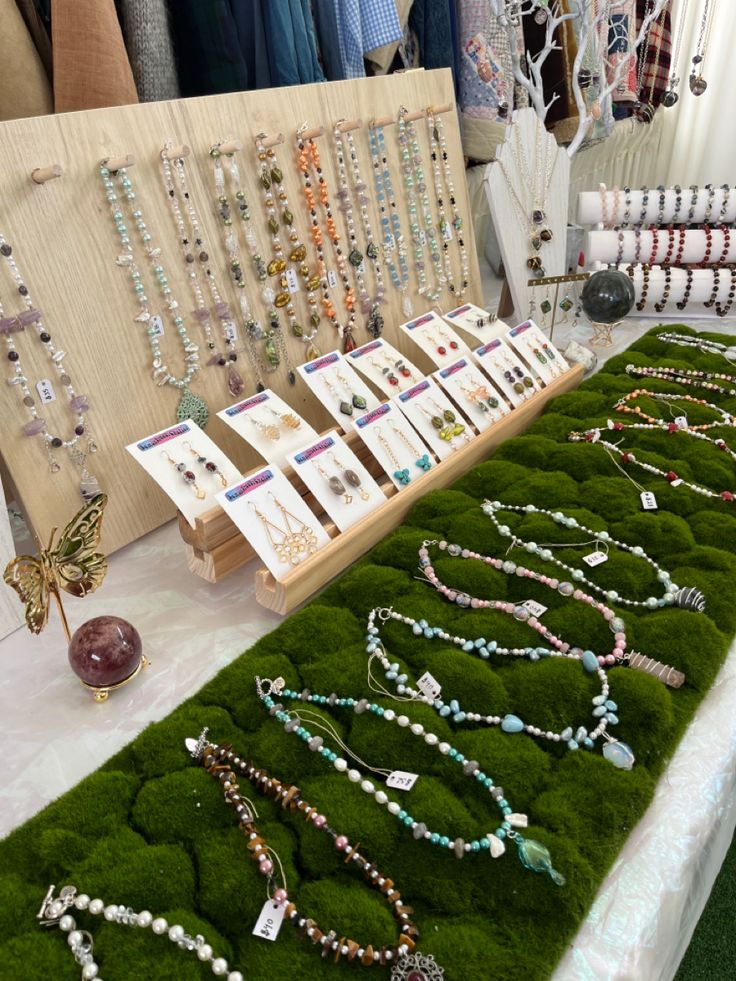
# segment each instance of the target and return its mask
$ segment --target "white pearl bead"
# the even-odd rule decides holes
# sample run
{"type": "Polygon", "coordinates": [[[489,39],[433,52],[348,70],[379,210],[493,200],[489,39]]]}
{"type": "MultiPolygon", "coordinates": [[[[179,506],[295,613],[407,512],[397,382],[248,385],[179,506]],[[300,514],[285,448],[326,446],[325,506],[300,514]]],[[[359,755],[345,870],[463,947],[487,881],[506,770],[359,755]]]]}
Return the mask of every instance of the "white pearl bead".
{"type": "Polygon", "coordinates": [[[438,736],[435,734],[427,732],[424,736],[425,741],[428,745],[435,746],[438,742],[438,736]]]}
{"type": "Polygon", "coordinates": [[[361,778],[361,774],[358,770],[354,769],[350,769],[347,774],[350,781],[355,783],[360,782],[361,778]]]}
{"type": "Polygon", "coordinates": [[[111,904],[104,908],[104,918],[109,922],[113,922],[116,917],[118,912],[118,908],[117,904],[111,904]]]}
{"type": "Polygon", "coordinates": [[[62,916],[59,922],[59,926],[62,931],[66,932],[74,930],[76,924],[74,919],[71,915],[67,914],[62,916]]]}
{"type": "Polygon", "coordinates": [[[75,907],[79,910],[84,910],[89,906],[90,902],[90,897],[86,894],[79,894],[75,899],[74,903],[75,907]]]}
{"type": "Polygon", "coordinates": [[[401,809],[400,805],[396,802],[392,801],[388,805],[388,811],[393,815],[398,814],[401,809]]]}
{"type": "Polygon", "coordinates": [[[181,925],[175,924],[169,928],[168,933],[169,939],[173,942],[177,942],[183,938],[184,934],[184,929],[181,925]]]}
{"type": "Polygon", "coordinates": [[[165,918],[160,917],[153,920],[151,928],[155,934],[160,935],[164,934],[168,929],[168,924],[165,918]]]}
{"type": "Polygon", "coordinates": [[[81,931],[77,930],[74,930],[69,933],[67,940],[68,944],[71,948],[73,948],[80,945],[83,941],[83,935],[81,931]]]}
{"type": "Polygon", "coordinates": [[[375,786],[371,781],[366,779],[361,782],[361,789],[365,792],[371,794],[375,791],[375,786]]]}
{"type": "Polygon", "coordinates": [[[451,747],[450,743],[444,742],[440,742],[438,748],[443,755],[447,755],[451,747]]]}
{"type": "Polygon", "coordinates": [[[387,721],[394,721],[396,717],[395,711],[391,709],[385,709],[383,718],[387,721]]]}
{"type": "Polygon", "coordinates": [[[220,976],[227,974],[228,968],[227,961],[223,958],[216,958],[212,963],[212,968],[213,974],[220,976]]]}
{"type": "Polygon", "coordinates": [[[227,976],[227,981],[243,981],[243,976],[241,972],[237,971],[232,971],[227,976]]]}
{"type": "Polygon", "coordinates": [[[339,772],[346,772],[348,765],[346,760],[338,757],[334,762],[335,769],[339,772]]]}
{"type": "Polygon", "coordinates": [[[198,958],[202,961],[206,961],[211,959],[213,951],[211,946],[208,944],[204,944],[197,949],[197,954],[198,958]]]}
{"type": "Polygon", "coordinates": [[[380,790],[375,793],[375,800],[381,805],[385,805],[388,801],[388,796],[384,791],[380,790]]]}
{"type": "Polygon", "coordinates": [[[87,981],[94,978],[98,975],[98,966],[94,962],[84,965],[82,972],[82,977],[83,981],[87,981]]]}
{"type": "Polygon", "coordinates": [[[401,727],[406,727],[411,723],[408,717],[404,715],[401,715],[396,718],[397,724],[401,727]]]}
{"type": "Polygon", "coordinates": [[[142,928],[146,928],[150,926],[152,922],[152,914],[147,910],[143,910],[137,915],[136,920],[136,925],[142,928]]]}
{"type": "Polygon", "coordinates": [[[418,736],[424,734],[424,729],[423,725],[418,723],[411,724],[410,730],[414,735],[418,736]]]}
{"type": "Polygon", "coordinates": [[[104,903],[100,898],[96,898],[91,900],[89,904],[89,912],[95,915],[99,915],[103,911],[104,907],[104,903]]]}

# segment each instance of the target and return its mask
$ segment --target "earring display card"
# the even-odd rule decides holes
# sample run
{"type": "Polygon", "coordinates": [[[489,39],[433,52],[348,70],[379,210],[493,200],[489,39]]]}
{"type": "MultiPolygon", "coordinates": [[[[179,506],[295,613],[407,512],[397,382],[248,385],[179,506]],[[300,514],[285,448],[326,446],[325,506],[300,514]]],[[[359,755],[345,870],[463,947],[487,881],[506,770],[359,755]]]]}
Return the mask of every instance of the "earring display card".
{"type": "Polygon", "coordinates": [[[309,440],[318,438],[317,432],[284,401],[271,390],[267,389],[216,413],[218,417],[230,426],[268,462],[283,466],[287,463],[287,455],[309,440]]]}
{"type": "Polygon", "coordinates": [[[454,327],[459,328],[480,341],[485,341],[500,336],[508,330],[508,325],[497,318],[497,316],[471,303],[467,303],[453,310],[443,314],[444,319],[454,327]]]}
{"type": "Polygon", "coordinates": [[[353,350],[345,358],[385,394],[390,397],[414,384],[423,377],[423,373],[390,344],[381,337],[353,350]]]}
{"type": "Polygon", "coordinates": [[[127,446],[127,450],[170,498],[193,528],[198,516],[215,506],[217,493],[241,477],[240,472],[209,437],[190,419],[164,430],[155,433],[127,446]]]}
{"type": "Polygon", "coordinates": [[[348,419],[358,413],[376,408],[379,404],[378,398],[340,353],[333,351],[312,361],[299,365],[297,369],[313,393],[344,430],[348,419]]]}
{"type": "Polygon", "coordinates": [[[452,362],[462,355],[467,355],[469,351],[468,345],[439,315],[433,312],[429,312],[418,318],[400,325],[400,329],[408,335],[417,345],[421,350],[425,352],[438,368],[446,365],[452,362]]]}
{"type": "Polygon", "coordinates": [[[485,431],[510,411],[503,395],[491,384],[486,376],[469,357],[460,359],[453,364],[436,372],[434,376],[453,400],[468,416],[479,431],[485,431]]]}
{"type": "Polygon", "coordinates": [[[411,423],[442,461],[467,443],[476,435],[460,411],[454,406],[432,378],[425,378],[416,385],[395,397],[394,401],[411,423]]]}
{"type": "Polygon", "coordinates": [[[337,431],[331,431],[288,457],[295,471],[322,506],[341,532],[353,525],[386,501],[384,493],[360,461],[341,439],[337,431]]]}
{"type": "Polygon", "coordinates": [[[536,371],[545,383],[548,383],[566,372],[569,366],[562,355],[534,322],[530,320],[522,323],[508,331],[506,338],[526,363],[536,371]]]}
{"type": "Polygon", "coordinates": [[[280,581],[297,565],[307,560],[331,540],[324,528],[279,468],[275,465],[270,465],[248,475],[245,479],[217,494],[217,500],[275,578],[280,581]]]}
{"type": "Polygon", "coordinates": [[[395,404],[387,402],[370,412],[354,420],[353,424],[359,435],[396,487],[400,490],[411,482],[424,476],[436,462],[432,453],[428,452],[421,438],[395,404]]]}
{"type": "Polygon", "coordinates": [[[497,338],[476,349],[473,353],[479,364],[496,386],[508,399],[513,407],[517,407],[540,390],[541,384],[536,378],[536,374],[526,366],[501,338],[497,338]]]}

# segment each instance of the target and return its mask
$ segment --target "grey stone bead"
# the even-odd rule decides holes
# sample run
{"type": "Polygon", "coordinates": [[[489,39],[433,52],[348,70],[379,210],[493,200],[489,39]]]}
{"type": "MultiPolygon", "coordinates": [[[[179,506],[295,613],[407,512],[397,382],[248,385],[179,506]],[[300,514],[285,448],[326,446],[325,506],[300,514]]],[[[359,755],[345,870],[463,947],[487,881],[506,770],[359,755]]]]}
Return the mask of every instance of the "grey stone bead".
{"type": "Polygon", "coordinates": [[[413,834],[414,838],[418,840],[424,837],[427,830],[426,824],[420,821],[413,830],[413,834]]]}
{"type": "Polygon", "coordinates": [[[456,857],[460,859],[464,857],[465,853],[465,840],[459,837],[455,839],[454,846],[454,852],[456,857]]]}
{"type": "Polygon", "coordinates": [[[465,760],[463,764],[463,773],[467,776],[472,776],[474,772],[478,769],[478,762],[475,760],[465,760]]]}

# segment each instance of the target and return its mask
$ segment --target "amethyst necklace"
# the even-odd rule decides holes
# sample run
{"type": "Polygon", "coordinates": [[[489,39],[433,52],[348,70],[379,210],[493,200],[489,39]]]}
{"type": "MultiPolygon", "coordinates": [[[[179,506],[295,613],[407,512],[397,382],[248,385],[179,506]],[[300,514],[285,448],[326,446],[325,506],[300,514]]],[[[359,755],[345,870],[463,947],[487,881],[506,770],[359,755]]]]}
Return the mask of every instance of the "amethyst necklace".
{"type": "MultiPolygon", "coordinates": [[[[81,473],[80,491],[85,502],[101,492],[99,483],[86,467],[87,456],[98,449],[86,426],[85,414],[89,408],[88,396],[75,393],[70,376],[64,366],[65,352],[55,348],[51,336],[45,328],[42,311],[34,307],[30,294],[16,263],[11,245],[0,232],[0,254],[4,259],[17,290],[27,308],[25,312],[6,316],[0,302],[0,333],[4,338],[7,349],[7,359],[14,372],[7,380],[8,384],[17,388],[30,419],[23,427],[24,436],[41,438],[49,461],[49,470],[53,475],[61,470],[54,451],[64,449],[81,473]],[[20,354],[15,340],[31,326],[35,329],[45,355],[55,370],[60,384],[64,389],[68,408],[74,417],[73,431],[67,439],[49,431],[46,420],[39,414],[34,396],[23,368],[20,354]]],[[[43,404],[48,404],[56,399],[50,380],[43,380],[38,383],[38,394],[43,404]]]]}

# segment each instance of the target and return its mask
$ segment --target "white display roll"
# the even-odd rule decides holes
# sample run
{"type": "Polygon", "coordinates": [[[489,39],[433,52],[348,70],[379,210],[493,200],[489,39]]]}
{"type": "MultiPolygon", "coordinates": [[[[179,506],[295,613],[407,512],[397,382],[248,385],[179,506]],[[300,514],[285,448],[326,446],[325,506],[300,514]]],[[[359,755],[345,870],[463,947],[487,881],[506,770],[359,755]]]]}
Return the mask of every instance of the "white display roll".
{"type": "Polygon", "coordinates": [[[678,194],[674,186],[664,190],[664,206],[660,220],[660,191],[656,188],[650,188],[646,191],[647,203],[643,213],[644,189],[631,189],[628,196],[623,188],[590,192],[581,192],[578,197],[577,224],[588,225],[604,224],[608,227],[626,222],[629,226],[652,223],[661,224],[676,223],[701,224],[708,213],[711,224],[722,222],[729,224],[736,222],[736,189],[726,186],[728,190],[717,186],[712,193],[704,187],[698,189],[694,205],[693,198],[695,191],[689,187],[681,187],[679,210],[676,205],[678,194]],[[627,197],[629,201],[629,213],[626,219],[627,197]]]}
{"type": "Polygon", "coordinates": [[[708,251],[708,236],[703,229],[689,229],[684,232],[683,248],[680,253],[680,231],[676,229],[671,233],[666,229],[644,230],[592,230],[586,233],[585,253],[588,263],[635,262],[647,262],[651,264],[664,264],[669,251],[671,263],[679,256],[679,261],[684,264],[692,264],[704,262],[712,264],[736,262],[736,231],[713,228],[710,232],[710,247],[708,251]]]}
{"type": "MultiPolygon", "coordinates": [[[[692,280],[687,304],[681,311],[676,304],[683,299],[688,278],[688,270],[670,267],[670,289],[668,298],[662,310],[656,310],[655,305],[661,304],[666,283],[666,270],[662,267],[653,267],[649,269],[646,305],[642,310],[633,309],[631,316],[644,317],[653,316],[675,318],[686,314],[692,317],[705,318],[712,317],[720,319],[729,312],[724,308],[728,303],[728,296],[732,289],[732,283],[736,284],[736,272],[732,278],[731,270],[718,269],[718,288],[713,306],[705,307],[704,303],[709,302],[713,294],[715,269],[699,269],[691,270],[692,280]],[[719,314],[718,306],[725,312],[719,314]]],[[[635,265],[632,270],[637,303],[641,299],[644,277],[642,265],[635,265]]],[[[618,268],[627,274],[631,267],[622,264],[618,268]]]]}

